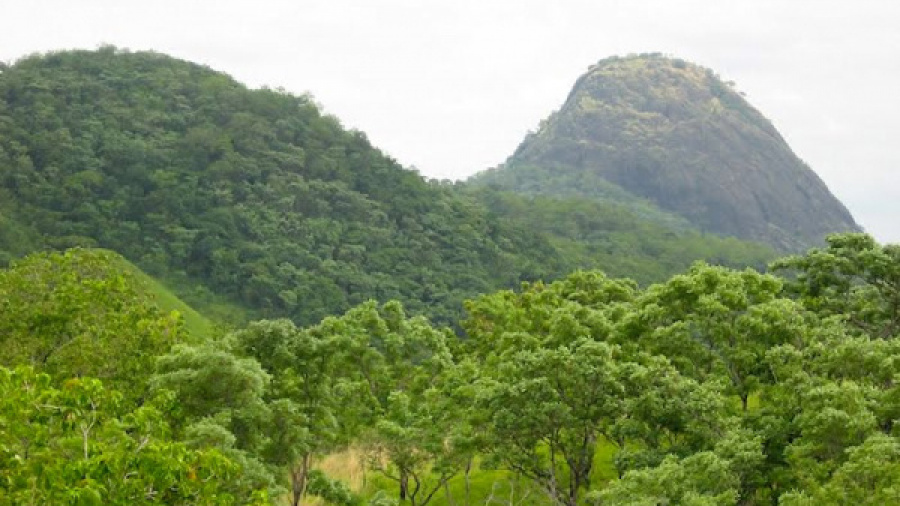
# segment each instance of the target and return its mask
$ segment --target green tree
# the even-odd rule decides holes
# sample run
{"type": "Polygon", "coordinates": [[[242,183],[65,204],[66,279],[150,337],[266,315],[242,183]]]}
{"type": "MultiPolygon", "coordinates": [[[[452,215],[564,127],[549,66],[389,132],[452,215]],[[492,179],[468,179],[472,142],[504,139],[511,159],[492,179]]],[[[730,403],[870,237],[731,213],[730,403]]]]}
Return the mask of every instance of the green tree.
{"type": "Polygon", "coordinates": [[[35,373],[31,368],[22,367],[12,370],[0,367],[0,505],[38,504],[85,505],[195,505],[269,504],[265,491],[236,487],[242,469],[216,450],[194,450],[172,439],[159,407],[151,403],[131,411],[125,408],[120,394],[105,389],[97,379],[79,378],[67,380],[57,389],[48,375],[35,373]]]}
{"type": "MultiPolygon", "coordinates": [[[[332,343],[306,330],[299,329],[290,320],[258,321],[230,336],[237,354],[255,359],[272,379],[263,395],[272,410],[272,423],[268,426],[269,441],[262,453],[267,462],[290,470],[292,501],[294,506],[302,502],[310,483],[313,458],[337,447],[340,437],[339,406],[334,391],[338,373],[332,343]]],[[[330,491],[334,487],[326,487],[322,490],[330,491]]]]}
{"type": "Polygon", "coordinates": [[[567,345],[589,336],[598,342],[609,339],[617,321],[630,310],[630,304],[637,292],[636,284],[630,279],[613,279],[598,271],[578,271],[548,285],[542,282],[524,283],[520,292],[505,290],[481,296],[466,303],[467,318],[462,325],[469,339],[466,344],[467,351],[489,367],[507,353],[526,349],[549,348],[567,345]]]}
{"type": "Polygon", "coordinates": [[[900,442],[897,438],[882,434],[877,434],[870,437],[860,445],[847,450],[848,460],[834,472],[827,481],[810,492],[790,492],[782,496],[779,504],[786,506],[810,506],[814,505],[831,506],[852,505],[875,506],[900,503],[900,442]]]}
{"type": "Polygon", "coordinates": [[[814,492],[847,461],[849,449],[857,446],[878,433],[893,434],[900,409],[900,393],[896,380],[900,370],[900,348],[895,340],[886,341],[857,335],[840,320],[831,319],[801,343],[776,347],[767,353],[766,361],[777,380],[760,391],[760,410],[746,421],[766,437],[767,473],[770,487],[782,491],[792,488],[814,492]]]}
{"type": "Polygon", "coordinates": [[[767,350],[776,345],[800,340],[810,326],[809,318],[801,306],[790,300],[780,297],[782,282],[778,278],[751,270],[738,271],[696,263],[686,274],[674,276],[665,283],[651,286],[635,303],[635,309],[619,326],[617,337],[625,345],[636,343],[651,352],[668,356],[684,374],[703,380],[717,376],[727,378],[733,393],[738,395],[746,412],[749,396],[769,377],[763,359],[767,350]]]}
{"type": "Polygon", "coordinates": [[[280,403],[273,405],[266,402],[265,393],[271,379],[254,358],[238,357],[223,341],[212,341],[193,346],[181,345],[158,359],[157,370],[150,383],[156,392],[171,392],[177,402],[167,413],[177,436],[196,448],[215,448],[241,465],[244,470],[240,479],[250,487],[271,489],[273,497],[280,492],[275,475],[276,470],[265,461],[264,452],[279,437],[272,428],[274,414],[281,417],[277,422],[290,425],[301,420],[291,408],[280,403]]]}
{"type": "Polygon", "coordinates": [[[458,427],[454,422],[458,413],[448,410],[440,398],[441,376],[454,364],[448,343],[453,337],[449,329],[436,329],[423,317],[408,318],[400,302],[393,301],[380,306],[373,302],[362,304],[339,318],[328,318],[309,331],[330,341],[341,371],[340,401],[351,418],[345,424],[347,432],[361,435],[367,446],[370,466],[398,483],[400,500],[419,506],[427,504],[448,480],[464,467],[469,458],[455,443],[458,427]]]}
{"type": "Polygon", "coordinates": [[[663,504],[675,504],[687,506],[734,506],[738,504],[737,497],[738,479],[731,470],[728,462],[712,452],[700,452],[683,459],[672,456],[668,457],[658,467],[631,471],[621,480],[612,484],[605,491],[592,493],[588,499],[589,503],[614,506],[655,506],[663,504]]]}
{"type": "Polygon", "coordinates": [[[523,351],[509,356],[498,368],[496,374],[482,381],[477,397],[477,407],[482,410],[490,431],[488,442],[489,451],[510,469],[534,481],[557,503],[572,506],[578,504],[580,493],[589,488],[596,449],[603,441],[612,441],[615,421],[623,410],[625,388],[621,380],[620,366],[614,356],[616,350],[603,343],[585,341],[566,347],[523,351]]]}
{"type": "Polygon", "coordinates": [[[873,337],[890,338],[900,333],[900,245],[879,245],[872,236],[864,234],[837,234],[827,237],[827,247],[811,249],[806,255],[789,257],[773,262],[773,269],[795,275],[786,285],[786,291],[795,296],[807,307],[823,316],[839,316],[846,319],[851,326],[873,337]]]}
{"type": "Polygon", "coordinates": [[[148,379],[153,370],[155,357],[165,352],[180,339],[182,324],[178,314],[164,315],[141,289],[130,274],[122,271],[114,253],[98,250],[73,249],[62,253],[38,253],[16,262],[8,269],[0,271],[0,362],[5,365],[29,364],[56,377],[90,376],[99,378],[112,387],[124,392],[131,401],[140,400],[146,393],[148,379]]]}
{"type": "Polygon", "coordinates": [[[467,304],[469,319],[463,324],[471,341],[463,345],[477,369],[477,389],[463,384],[461,388],[477,407],[471,425],[487,428],[482,447],[507,467],[533,480],[558,504],[576,504],[591,486],[597,447],[616,446],[615,463],[620,472],[660,462],[669,453],[684,455],[710,447],[724,429],[725,402],[717,384],[702,385],[679,374],[664,357],[652,356],[633,346],[620,346],[605,342],[615,338],[617,325],[630,314],[637,290],[633,281],[611,279],[598,272],[578,272],[550,285],[538,283],[524,285],[521,293],[506,291],[481,297],[467,304]]]}

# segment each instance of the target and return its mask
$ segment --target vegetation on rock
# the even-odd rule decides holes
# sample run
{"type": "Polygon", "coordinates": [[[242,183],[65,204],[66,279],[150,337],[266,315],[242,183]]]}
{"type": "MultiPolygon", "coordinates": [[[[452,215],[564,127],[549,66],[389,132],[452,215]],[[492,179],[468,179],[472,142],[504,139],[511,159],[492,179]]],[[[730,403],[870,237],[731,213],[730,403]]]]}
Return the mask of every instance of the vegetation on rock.
{"type": "Polygon", "coordinates": [[[859,226],[813,171],[794,154],[772,124],[727,83],[710,70],[656,53],[604,59],[579,78],[561,109],[542,122],[537,131],[527,136],[503,166],[477,175],[471,181],[528,194],[575,195],[623,203],[657,221],[675,223],[684,219],[700,230],[765,242],[781,250],[798,251],[821,244],[828,233],[860,231],[859,226]]]}

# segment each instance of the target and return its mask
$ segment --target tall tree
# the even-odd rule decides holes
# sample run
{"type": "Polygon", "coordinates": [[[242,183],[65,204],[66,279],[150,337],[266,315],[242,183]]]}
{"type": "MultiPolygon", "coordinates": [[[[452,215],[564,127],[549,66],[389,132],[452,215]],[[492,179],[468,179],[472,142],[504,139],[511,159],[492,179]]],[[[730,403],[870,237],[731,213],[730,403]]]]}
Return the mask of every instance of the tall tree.
{"type": "Polygon", "coordinates": [[[449,329],[436,329],[423,317],[407,318],[402,305],[394,300],[381,306],[371,302],[360,305],[339,318],[327,318],[310,332],[333,340],[333,350],[337,354],[343,376],[340,388],[344,395],[341,401],[346,408],[354,404],[356,420],[348,422],[348,429],[363,435],[369,451],[369,465],[397,483],[399,500],[408,500],[413,506],[425,506],[448,480],[463,468],[468,459],[454,443],[458,427],[454,422],[457,413],[447,410],[439,398],[441,376],[454,364],[448,343],[454,337],[449,329]]]}
{"type": "Polygon", "coordinates": [[[240,463],[244,471],[239,479],[256,487],[265,487],[277,494],[279,489],[276,472],[281,471],[265,461],[264,451],[278,436],[271,428],[274,413],[281,416],[284,423],[291,427],[300,420],[289,408],[280,404],[272,405],[266,402],[265,393],[271,379],[255,359],[236,356],[224,341],[212,341],[193,346],[181,345],[158,359],[157,371],[150,382],[156,392],[172,392],[176,402],[167,415],[172,421],[174,433],[195,448],[216,448],[230,458],[240,463]]]}
{"type": "Polygon", "coordinates": [[[268,428],[270,440],[263,451],[266,462],[290,469],[292,504],[296,506],[302,502],[309,485],[313,458],[335,448],[340,436],[340,425],[337,412],[340,408],[334,392],[338,370],[334,358],[335,352],[330,341],[306,330],[299,329],[289,320],[258,321],[230,336],[237,354],[254,358],[272,378],[264,396],[272,410],[272,422],[268,428]]]}

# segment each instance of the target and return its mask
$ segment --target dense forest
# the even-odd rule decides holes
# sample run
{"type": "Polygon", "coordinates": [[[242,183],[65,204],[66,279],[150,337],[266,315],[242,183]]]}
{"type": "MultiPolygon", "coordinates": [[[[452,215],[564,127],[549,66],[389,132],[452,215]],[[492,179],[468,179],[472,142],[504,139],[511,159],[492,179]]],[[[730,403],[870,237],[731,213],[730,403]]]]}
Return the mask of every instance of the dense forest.
{"type": "Polygon", "coordinates": [[[526,281],[557,278],[577,268],[597,268],[646,283],[663,280],[699,258],[734,266],[762,265],[774,255],[764,246],[703,234],[688,228],[663,226],[614,203],[582,204],[471,189],[464,185],[427,180],[376,150],[362,133],[344,130],[336,119],[323,114],[311,98],[269,89],[250,90],[225,75],[197,65],[153,53],[130,53],[110,47],[95,51],[74,51],[24,58],[0,73],[0,264],[30,251],[81,246],[110,248],[175,288],[181,296],[206,312],[243,321],[257,317],[288,317],[300,324],[310,324],[370,299],[402,301],[411,312],[428,315],[441,324],[459,320],[464,299],[526,281]]]}
{"type": "MultiPolygon", "coordinates": [[[[270,89],[250,90],[223,74],[163,55],[106,48],[29,56],[0,69],[0,505],[37,505],[635,506],[900,505],[900,245],[883,245],[863,233],[832,234],[815,247],[780,259],[770,246],[702,232],[691,219],[597,179],[597,194],[567,194],[506,187],[501,180],[462,183],[428,180],[377,150],[362,133],[346,130],[308,97],[270,89]]],[[[516,176],[553,173],[554,166],[521,166],[516,176]]]]}
{"type": "Polygon", "coordinates": [[[145,282],[121,267],[123,259],[111,252],[85,249],[31,255],[0,272],[0,400],[0,504],[260,504],[423,505],[883,505],[900,503],[900,246],[881,246],[864,234],[830,236],[827,247],[773,262],[772,274],[700,264],[643,290],[633,280],[609,277],[599,271],[579,271],[552,283],[535,282],[467,300],[463,337],[420,316],[409,316],[399,301],[361,303],[345,313],[302,328],[287,319],[265,320],[203,336],[187,330],[179,311],[168,311],[145,282]]]}

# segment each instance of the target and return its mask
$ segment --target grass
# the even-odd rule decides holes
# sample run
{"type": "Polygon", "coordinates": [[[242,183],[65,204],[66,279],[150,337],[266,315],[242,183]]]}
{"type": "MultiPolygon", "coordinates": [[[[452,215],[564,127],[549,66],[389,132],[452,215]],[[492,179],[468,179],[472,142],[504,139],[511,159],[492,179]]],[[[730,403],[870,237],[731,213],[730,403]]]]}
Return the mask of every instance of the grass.
{"type": "MultiPolygon", "coordinates": [[[[508,471],[482,468],[478,459],[469,475],[469,503],[465,501],[466,480],[462,473],[451,479],[443,490],[438,491],[428,505],[432,506],[519,505],[551,506],[550,502],[542,491],[538,490],[529,480],[519,477],[508,471]]],[[[356,447],[328,456],[315,466],[334,479],[338,479],[346,484],[356,493],[368,498],[375,496],[379,491],[383,491],[390,497],[397,497],[398,487],[396,482],[376,472],[365,469],[363,452],[356,447]]],[[[322,506],[320,501],[313,499],[303,503],[307,506],[322,506]]]]}
{"type": "Polygon", "coordinates": [[[189,278],[183,273],[169,273],[166,277],[160,278],[161,283],[168,287],[183,301],[200,312],[204,317],[218,325],[228,328],[235,328],[244,327],[248,322],[261,318],[260,314],[235,302],[222,294],[216,293],[201,284],[195,279],[189,278]]]}
{"type": "Polygon", "coordinates": [[[139,285],[143,287],[160,309],[165,312],[177,311],[182,317],[186,331],[196,339],[205,339],[213,336],[217,327],[215,323],[204,316],[176,295],[160,281],[147,274],[130,262],[119,255],[114,255],[120,265],[116,266],[133,276],[139,285]]]}

